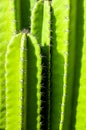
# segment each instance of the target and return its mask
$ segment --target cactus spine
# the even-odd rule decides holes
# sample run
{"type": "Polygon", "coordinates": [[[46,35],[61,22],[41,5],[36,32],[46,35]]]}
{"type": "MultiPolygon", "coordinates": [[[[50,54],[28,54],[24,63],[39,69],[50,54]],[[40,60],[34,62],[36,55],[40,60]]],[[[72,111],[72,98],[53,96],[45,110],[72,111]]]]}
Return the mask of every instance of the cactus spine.
{"type": "MultiPolygon", "coordinates": [[[[81,21],[82,19],[82,24],[79,25],[79,29],[81,25],[82,26],[83,34],[82,41],[78,47],[79,49],[82,45],[82,50],[81,65],[81,74],[79,88],[80,86],[79,90],[78,95],[77,107],[76,112],[77,110],[76,115],[76,120],[75,129],[78,130],[82,129],[85,130],[86,128],[86,113],[85,115],[86,109],[86,86],[85,88],[86,80],[86,74],[85,76],[86,72],[86,1],[82,2],[81,0],[82,7],[84,4],[84,9],[80,10],[81,12],[82,10],[82,14],[80,16],[81,21]],[[84,15],[83,17],[83,13],[84,11],[84,15]],[[84,23],[83,25],[83,21],[84,19],[84,23]]],[[[79,34],[81,37],[80,31],[79,34]]],[[[81,7],[80,4],[79,7],[81,7]]],[[[78,51],[77,53],[79,53],[78,51]]],[[[76,58],[78,58],[77,56],[76,58]]]]}

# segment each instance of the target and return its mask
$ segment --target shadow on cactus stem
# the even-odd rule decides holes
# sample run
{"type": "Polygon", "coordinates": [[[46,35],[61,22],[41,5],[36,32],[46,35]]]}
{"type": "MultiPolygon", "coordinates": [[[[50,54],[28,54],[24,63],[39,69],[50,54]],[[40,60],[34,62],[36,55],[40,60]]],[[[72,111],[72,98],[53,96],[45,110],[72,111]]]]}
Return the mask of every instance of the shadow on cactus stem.
{"type": "Polygon", "coordinates": [[[58,129],[59,130],[59,126],[61,117],[61,107],[62,103],[63,89],[63,83],[64,67],[64,58],[60,52],[58,51],[58,47],[60,43],[58,42],[58,38],[57,34],[56,34],[58,30],[57,31],[56,23],[56,19],[54,15],[53,9],[51,9],[52,13],[51,20],[52,25],[51,23],[51,28],[52,32],[51,33],[52,37],[51,44],[51,68],[50,85],[51,92],[50,93],[50,130],[58,129]]]}
{"type": "Polygon", "coordinates": [[[36,130],[37,128],[36,129],[37,125],[37,119],[36,121],[37,117],[37,81],[38,83],[37,76],[37,65],[36,67],[37,63],[37,58],[35,54],[35,50],[33,45],[30,43],[29,42],[31,42],[28,38],[28,43],[29,43],[27,46],[28,50],[27,51],[27,55],[28,59],[27,64],[28,67],[27,72],[27,95],[26,93],[27,97],[27,101],[26,105],[27,103],[27,108],[26,113],[27,111],[26,124],[26,129],[28,130],[28,129],[32,130],[36,130]]]}
{"type": "Polygon", "coordinates": [[[42,73],[42,84],[41,82],[42,86],[41,90],[42,94],[42,98],[41,96],[42,104],[42,106],[40,106],[44,108],[41,110],[42,120],[41,118],[42,125],[41,129],[43,130],[47,130],[49,128],[48,124],[49,125],[50,112],[49,108],[50,110],[50,47],[45,45],[43,46],[41,46],[41,53],[43,57],[42,58],[42,68],[43,66],[42,70],[43,68],[42,73]]]}
{"type": "Polygon", "coordinates": [[[21,6],[21,29],[25,29],[23,28],[28,29],[30,30],[31,18],[30,20],[31,12],[31,4],[29,0],[21,0],[21,4],[20,2],[21,6]]]}
{"type": "Polygon", "coordinates": [[[75,65],[74,76],[73,89],[72,108],[72,119],[71,117],[72,121],[70,122],[72,122],[70,128],[72,129],[70,130],[75,130],[76,118],[77,109],[78,101],[77,103],[78,99],[80,85],[80,81],[81,69],[82,64],[81,63],[82,55],[83,43],[84,29],[84,9],[83,5],[84,1],[83,0],[79,0],[81,1],[77,2],[77,13],[76,18],[77,16],[76,21],[76,41],[75,56],[75,65]]]}

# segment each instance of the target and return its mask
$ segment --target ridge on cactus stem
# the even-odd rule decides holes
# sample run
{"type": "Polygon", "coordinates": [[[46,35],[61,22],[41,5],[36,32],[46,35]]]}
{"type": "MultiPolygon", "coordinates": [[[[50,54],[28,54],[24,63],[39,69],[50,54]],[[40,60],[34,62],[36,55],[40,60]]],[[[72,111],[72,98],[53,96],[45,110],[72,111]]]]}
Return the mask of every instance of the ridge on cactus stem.
{"type": "Polygon", "coordinates": [[[35,129],[40,130],[41,126],[40,121],[41,123],[41,75],[42,73],[40,52],[40,48],[37,42],[37,41],[32,35],[28,34],[26,35],[21,33],[16,35],[11,39],[11,40],[8,46],[6,56],[6,61],[5,66],[6,76],[6,130],[17,129],[15,130],[24,129],[35,129]]]}
{"type": "Polygon", "coordinates": [[[78,4],[78,0],[77,3],[77,7],[76,28],[76,46],[75,50],[76,48],[75,57],[75,64],[74,79],[73,86],[74,86],[73,90],[72,107],[72,117],[71,122],[72,122],[71,126],[72,130],[81,130],[81,129],[85,130],[86,128],[86,112],[85,114],[86,108],[86,85],[85,87],[86,83],[86,1],[82,1],[80,0],[78,4]]]}
{"type": "Polygon", "coordinates": [[[69,17],[69,8],[70,4],[69,0],[65,1],[61,0],[62,1],[57,0],[53,0],[52,3],[52,12],[51,16],[52,28],[52,40],[51,57],[51,90],[50,103],[51,101],[50,108],[50,128],[51,130],[56,129],[61,130],[63,129],[64,115],[65,105],[66,97],[67,89],[66,91],[67,85],[67,69],[68,59],[68,55],[69,31],[69,20],[65,18],[69,17]]]}
{"type": "Polygon", "coordinates": [[[36,39],[31,34],[27,34],[27,49],[28,47],[27,56],[28,59],[27,64],[27,122],[26,120],[27,124],[27,129],[32,130],[40,130],[41,128],[41,78],[42,72],[41,61],[41,57],[40,48],[36,39]]]}
{"type": "Polygon", "coordinates": [[[6,119],[6,106],[5,97],[6,99],[5,94],[5,66],[4,68],[5,60],[5,56],[8,43],[12,35],[14,35],[16,27],[15,22],[14,6],[14,5],[13,1],[9,0],[0,0],[0,129],[5,129],[6,119]]]}
{"type": "Polygon", "coordinates": [[[42,83],[41,83],[43,87],[42,86],[41,93],[42,91],[42,96],[41,101],[42,99],[42,105],[40,106],[44,108],[41,111],[41,113],[42,117],[41,115],[42,127],[40,128],[45,129],[50,129],[50,25],[51,27],[50,22],[51,17],[50,14],[50,2],[48,1],[39,0],[35,5],[32,11],[31,20],[31,33],[35,36],[37,40],[39,45],[40,45],[42,58],[42,83]]]}
{"type": "Polygon", "coordinates": [[[0,130],[86,130],[86,113],[85,115],[86,107],[86,0],[23,0],[0,0],[0,130]]]}
{"type": "Polygon", "coordinates": [[[21,32],[20,34],[15,35],[11,40],[7,48],[6,59],[5,67],[6,75],[5,74],[6,82],[6,130],[13,130],[11,129],[16,130],[14,129],[18,130],[22,128],[23,126],[22,127],[23,119],[22,120],[23,113],[23,89],[25,89],[24,83],[25,81],[24,77],[24,73],[22,72],[26,71],[23,69],[25,68],[24,65],[26,60],[25,57],[24,50],[26,42],[26,37],[24,33],[22,36],[21,32]]]}
{"type": "Polygon", "coordinates": [[[68,53],[68,63],[67,76],[67,80],[66,95],[65,103],[64,116],[63,126],[62,130],[66,129],[67,130],[71,129],[72,125],[71,127],[72,121],[71,122],[72,116],[72,115],[73,107],[72,109],[73,105],[72,103],[73,101],[72,102],[73,94],[73,89],[75,86],[73,82],[74,82],[74,77],[75,61],[75,53],[76,49],[75,51],[76,45],[76,13],[77,9],[76,4],[77,6],[77,2],[76,0],[72,0],[70,1],[69,12],[69,38],[68,53]]]}

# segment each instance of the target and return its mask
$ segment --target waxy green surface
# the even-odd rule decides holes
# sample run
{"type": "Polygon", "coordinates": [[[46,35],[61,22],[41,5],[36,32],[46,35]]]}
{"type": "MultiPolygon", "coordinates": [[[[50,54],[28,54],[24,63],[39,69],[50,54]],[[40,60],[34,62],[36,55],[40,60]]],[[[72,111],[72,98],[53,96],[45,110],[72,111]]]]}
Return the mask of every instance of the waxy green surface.
{"type": "Polygon", "coordinates": [[[42,69],[43,67],[42,74],[42,90],[41,88],[42,95],[42,99],[41,97],[42,102],[42,106],[43,108],[41,112],[42,116],[42,117],[41,121],[43,125],[42,126],[43,129],[50,129],[50,42],[51,38],[50,36],[51,30],[50,32],[51,21],[50,23],[51,18],[50,5],[49,1],[47,1],[39,0],[35,5],[32,11],[31,20],[31,33],[35,36],[37,40],[39,45],[40,45],[42,58],[42,69]],[[45,117],[44,119],[42,118],[45,117]]]}
{"type": "Polygon", "coordinates": [[[14,9],[14,5],[13,1],[9,0],[0,0],[0,129],[4,129],[5,127],[5,123],[6,119],[5,114],[6,114],[5,111],[6,104],[5,103],[5,66],[4,68],[5,63],[5,59],[6,49],[8,44],[11,37],[15,32],[16,25],[15,24],[15,20],[14,9]]]}
{"type": "Polygon", "coordinates": [[[28,34],[27,37],[27,49],[28,47],[27,54],[27,60],[28,58],[27,65],[27,129],[34,130],[40,130],[41,128],[41,122],[40,124],[41,120],[41,84],[42,76],[41,78],[42,73],[41,60],[41,53],[40,48],[37,41],[35,37],[34,37],[30,34],[28,34]]]}
{"type": "Polygon", "coordinates": [[[52,43],[51,54],[52,52],[51,61],[51,105],[50,110],[51,108],[50,115],[50,129],[53,130],[62,130],[63,126],[64,117],[64,113],[66,96],[67,89],[66,91],[67,83],[67,70],[68,60],[68,56],[69,34],[69,13],[70,5],[69,0],[65,1],[61,0],[62,1],[57,0],[53,0],[52,3],[52,18],[51,16],[52,22],[52,43]]]}
{"type": "Polygon", "coordinates": [[[23,50],[25,42],[25,34],[21,35],[23,34],[17,34],[19,35],[15,35],[11,40],[7,48],[5,68],[6,74],[5,73],[6,81],[6,130],[13,130],[11,129],[16,130],[14,129],[18,130],[22,128],[22,106],[23,102],[22,104],[23,98],[23,87],[24,75],[23,77],[24,67],[23,62],[25,62],[24,56],[24,52],[23,50]]]}

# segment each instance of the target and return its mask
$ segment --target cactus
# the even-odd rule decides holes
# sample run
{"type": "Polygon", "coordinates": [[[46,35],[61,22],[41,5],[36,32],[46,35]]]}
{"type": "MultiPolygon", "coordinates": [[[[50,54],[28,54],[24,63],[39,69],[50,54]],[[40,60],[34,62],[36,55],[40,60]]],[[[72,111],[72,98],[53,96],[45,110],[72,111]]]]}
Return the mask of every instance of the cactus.
{"type": "Polygon", "coordinates": [[[23,66],[23,56],[24,58],[23,50],[25,42],[25,38],[23,37],[26,37],[21,35],[23,34],[18,34],[18,35],[13,37],[9,44],[7,48],[6,59],[6,70],[5,68],[6,74],[6,130],[9,130],[14,129],[18,130],[22,128],[21,123],[22,125],[22,96],[23,82],[24,78],[23,80],[23,75],[22,71],[24,71],[23,66]],[[12,74],[13,72],[13,76],[12,74]],[[13,127],[14,126],[16,127],[13,127]]]}
{"type": "Polygon", "coordinates": [[[41,112],[40,114],[41,110],[41,78],[42,70],[41,63],[40,48],[37,42],[37,41],[32,35],[28,34],[27,37],[27,44],[28,42],[27,47],[28,48],[27,55],[28,59],[27,64],[27,122],[26,120],[27,124],[27,129],[32,129],[30,130],[34,129],[35,130],[35,129],[40,130],[41,128],[41,123],[40,125],[41,119],[41,114],[40,116],[41,112]]]}
{"type": "MultiPolygon", "coordinates": [[[[82,36],[81,33],[78,31],[77,33],[79,37],[80,35],[79,40],[80,40],[78,45],[77,46],[79,51],[75,52],[77,53],[76,56],[76,60],[78,64],[79,62],[79,66],[76,65],[76,67],[79,69],[77,70],[75,72],[77,76],[78,70],[79,70],[81,75],[80,78],[79,86],[78,95],[77,105],[76,112],[76,120],[75,129],[78,130],[82,129],[85,130],[86,128],[86,117],[85,119],[86,115],[85,113],[86,109],[86,86],[85,88],[86,80],[86,75],[85,77],[86,71],[86,1],[80,1],[80,3],[78,7],[76,7],[80,9],[79,10],[77,9],[79,11],[78,14],[81,10],[82,13],[80,13],[80,19],[81,23],[78,23],[78,28],[82,30],[82,36]],[[80,71],[79,67],[80,67],[81,64],[81,71],[80,71]],[[83,6],[84,4],[84,8],[83,10],[83,6]],[[84,12],[84,17],[83,15],[84,12]],[[84,23],[83,21],[84,19],[84,23]],[[80,62],[81,59],[81,63],[80,62]]],[[[76,84],[76,88],[78,86],[76,82],[75,86],[76,84]]]]}
{"type": "Polygon", "coordinates": [[[78,3],[77,1],[77,11],[76,24],[77,22],[76,27],[76,50],[77,50],[75,54],[75,64],[74,79],[73,86],[74,86],[73,90],[72,107],[72,117],[71,122],[72,122],[71,126],[72,130],[74,129],[77,130],[83,129],[84,130],[86,129],[85,126],[86,128],[85,123],[86,125],[85,112],[86,107],[85,103],[86,99],[85,94],[86,89],[85,91],[85,73],[86,69],[85,64],[85,60],[86,52],[85,54],[86,45],[85,47],[86,35],[85,29],[86,27],[86,1],[81,1],[78,3]],[[79,18],[78,16],[79,14],[79,18]]]}
{"type": "Polygon", "coordinates": [[[5,127],[5,119],[6,121],[5,114],[5,69],[4,71],[5,67],[4,69],[5,60],[5,56],[7,45],[11,37],[15,32],[15,27],[16,29],[15,25],[16,27],[14,20],[15,20],[14,7],[13,1],[9,0],[8,1],[6,0],[3,2],[3,0],[1,0],[0,3],[0,129],[4,129],[5,127]]]}
{"type": "Polygon", "coordinates": [[[72,122],[71,119],[72,114],[72,110],[73,104],[71,103],[75,101],[72,101],[73,92],[74,82],[73,84],[74,80],[74,74],[75,60],[75,56],[76,40],[76,16],[77,12],[76,8],[77,2],[76,0],[71,0],[70,3],[70,8],[69,21],[70,19],[69,24],[69,38],[68,53],[68,62],[67,77],[67,87],[66,91],[67,89],[66,96],[65,104],[64,117],[63,126],[63,130],[65,129],[67,130],[71,129],[72,125],[71,127],[72,122]]]}
{"type": "Polygon", "coordinates": [[[42,129],[50,129],[50,17],[51,19],[50,14],[50,3],[47,1],[43,1],[41,0],[37,2],[34,7],[32,11],[31,20],[31,34],[33,34],[36,38],[37,39],[41,49],[42,61],[42,68],[43,66],[42,75],[42,86],[43,86],[41,90],[42,92],[42,106],[43,108],[41,112],[42,116],[42,129]]]}
{"type": "Polygon", "coordinates": [[[85,59],[86,55],[85,51],[86,47],[85,43],[86,41],[85,31],[86,25],[86,0],[80,0],[78,3],[78,0],[22,0],[9,0],[1,1],[0,2],[0,58],[0,130],[35,130],[77,130],[86,129],[85,108],[86,110],[85,85],[85,63],[85,59]]]}
{"type": "Polygon", "coordinates": [[[40,91],[41,87],[41,64],[40,49],[35,38],[29,34],[27,36],[27,41],[24,33],[23,35],[20,33],[13,37],[8,46],[6,56],[6,130],[17,129],[15,130],[23,129],[28,129],[28,128],[32,129],[36,129],[40,130],[40,117],[41,99],[40,91]],[[33,96],[32,98],[30,97],[33,96]],[[26,53],[25,51],[26,49],[26,53]],[[28,65],[28,69],[27,67],[28,65]],[[13,76],[12,74],[13,72],[13,76]],[[13,57],[15,58],[12,58],[13,57]]]}
{"type": "Polygon", "coordinates": [[[70,5],[69,0],[65,1],[54,0],[53,2],[52,0],[52,46],[51,67],[51,109],[50,107],[51,111],[50,115],[51,117],[50,123],[51,127],[50,126],[51,130],[54,129],[56,130],[57,129],[61,130],[63,126],[64,115],[65,101],[66,92],[67,80],[67,74],[68,56],[68,46],[69,40],[68,42],[69,34],[69,7],[70,5]]]}

